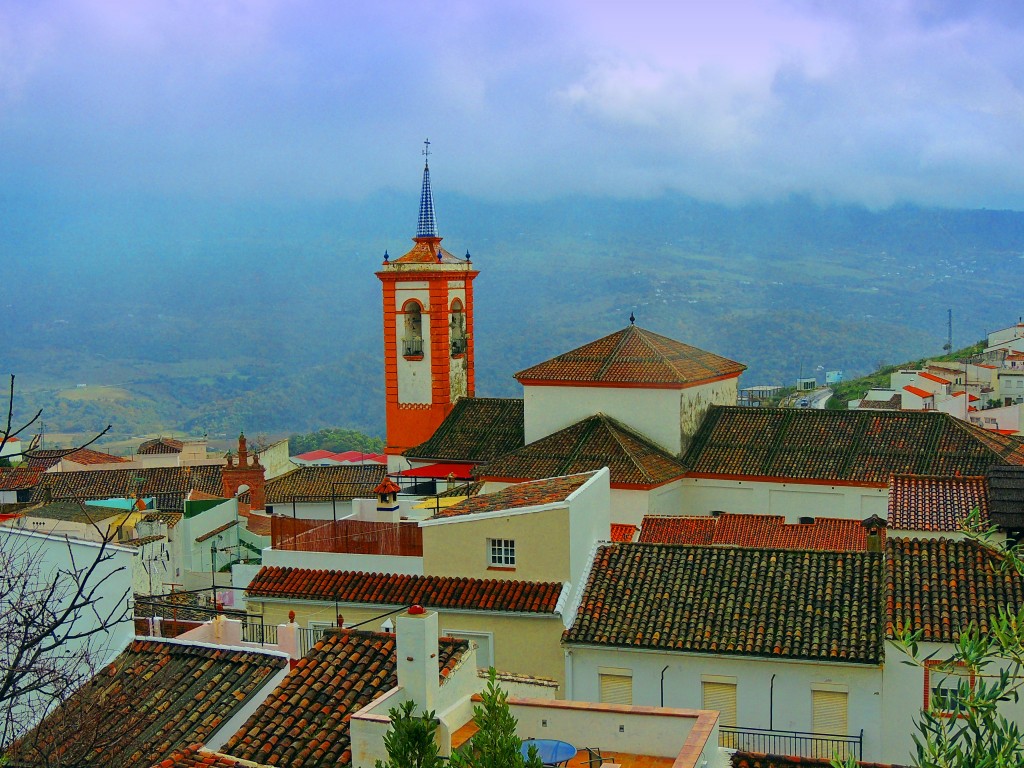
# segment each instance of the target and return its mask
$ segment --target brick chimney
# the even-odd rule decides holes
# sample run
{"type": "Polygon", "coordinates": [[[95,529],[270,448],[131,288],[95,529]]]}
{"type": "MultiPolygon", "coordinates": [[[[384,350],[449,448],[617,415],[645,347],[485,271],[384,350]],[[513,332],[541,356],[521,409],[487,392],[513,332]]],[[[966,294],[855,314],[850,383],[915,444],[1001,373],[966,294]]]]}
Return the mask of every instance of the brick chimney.
{"type": "Polygon", "coordinates": [[[429,611],[418,605],[414,605],[397,617],[396,624],[397,646],[396,650],[398,683],[404,690],[405,699],[414,701],[417,713],[435,711],[439,695],[439,674],[438,651],[439,624],[436,612],[429,611]]]}

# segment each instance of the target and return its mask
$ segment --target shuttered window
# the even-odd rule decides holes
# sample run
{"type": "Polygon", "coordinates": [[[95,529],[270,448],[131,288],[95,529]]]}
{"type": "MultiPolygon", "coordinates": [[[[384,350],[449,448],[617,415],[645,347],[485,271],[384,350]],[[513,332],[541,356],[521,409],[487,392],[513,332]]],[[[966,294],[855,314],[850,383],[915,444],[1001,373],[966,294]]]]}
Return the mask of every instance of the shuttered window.
{"type": "Polygon", "coordinates": [[[848,692],[828,690],[812,690],[812,731],[819,734],[827,734],[846,735],[848,731],[848,720],[847,716],[848,698],[848,692]]]}
{"type": "Polygon", "coordinates": [[[599,673],[600,699],[601,703],[628,705],[632,705],[632,677],[628,675],[607,673],[599,673]]]}
{"type": "Polygon", "coordinates": [[[716,711],[720,712],[719,721],[719,726],[737,726],[737,685],[733,683],[702,681],[703,709],[716,711]]]}

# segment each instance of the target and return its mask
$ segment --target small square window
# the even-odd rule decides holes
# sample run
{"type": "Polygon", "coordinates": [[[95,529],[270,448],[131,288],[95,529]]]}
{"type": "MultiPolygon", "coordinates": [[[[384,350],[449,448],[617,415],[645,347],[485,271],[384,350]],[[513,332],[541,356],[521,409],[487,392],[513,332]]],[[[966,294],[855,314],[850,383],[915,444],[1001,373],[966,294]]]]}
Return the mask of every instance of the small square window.
{"type": "Polygon", "coordinates": [[[970,690],[974,690],[976,682],[974,674],[969,672],[967,667],[961,663],[954,663],[951,668],[940,668],[948,663],[937,660],[925,660],[924,689],[925,697],[924,708],[946,717],[963,717],[962,707],[959,703],[960,687],[962,681],[967,682],[970,690]]]}
{"type": "Polygon", "coordinates": [[[516,564],[515,551],[515,544],[514,540],[500,539],[488,539],[489,565],[495,567],[514,567],[516,564]]]}

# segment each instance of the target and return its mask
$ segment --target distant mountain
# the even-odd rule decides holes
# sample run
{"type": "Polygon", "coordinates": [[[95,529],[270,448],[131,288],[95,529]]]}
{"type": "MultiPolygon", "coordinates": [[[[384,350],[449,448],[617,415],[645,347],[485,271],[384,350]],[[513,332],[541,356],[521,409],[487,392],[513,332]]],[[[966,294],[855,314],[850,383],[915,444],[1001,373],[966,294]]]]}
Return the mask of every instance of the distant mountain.
{"type": "MultiPolygon", "coordinates": [[[[4,320],[0,370],[19,373],[21,407],[44,407],[49,432],[85,432],[112,421],[119,436],[157,432],[292,432],[339,424],[380,436],[383,430],[379,268],[385,248],[394,256],[409,248],[417,202],[415,190],[358,201],[287,206],[153,199],[56,199],[25,196],[5,201],[0,226],[4,320]],[[116,385],[117,397],[102,397],[104,390],[76,385],[116,385]]],[[[674,195],[643,201],[577,198],[509,205],[446,195],[435,189],[439,227],[453,253],[469,250],[481,273],[475,285],[478,395],[519,395],[513,372],[623,326],[632,310],[641,326],[749,364],[740,386],[786,382],[821,369],[844,369],[850,377],[898,360],[920,357],[945,343],[947,308],[952,308],[958,347],[1016,320],[1024,259],[1024,214],[1018,212],[938,210],[903,207],[880,211],[796,199],[730,208],[674,195]]]]}

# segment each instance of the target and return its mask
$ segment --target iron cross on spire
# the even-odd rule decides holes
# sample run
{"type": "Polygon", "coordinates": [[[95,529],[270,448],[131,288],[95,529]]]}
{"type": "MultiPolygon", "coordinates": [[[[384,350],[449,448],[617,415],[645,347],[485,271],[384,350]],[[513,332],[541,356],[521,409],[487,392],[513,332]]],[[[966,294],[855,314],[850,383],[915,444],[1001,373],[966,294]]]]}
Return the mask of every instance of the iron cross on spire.
{"type": "Polygon", "coordinates": [[[424,142],[424,149],[421,151],[425,158],[425,163],[429,162],[429,158],[430,152],[429,148],[430,142],[428,138],[424,142]]]}

